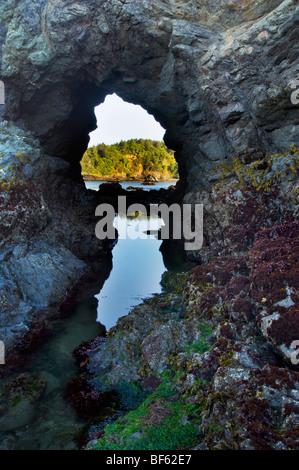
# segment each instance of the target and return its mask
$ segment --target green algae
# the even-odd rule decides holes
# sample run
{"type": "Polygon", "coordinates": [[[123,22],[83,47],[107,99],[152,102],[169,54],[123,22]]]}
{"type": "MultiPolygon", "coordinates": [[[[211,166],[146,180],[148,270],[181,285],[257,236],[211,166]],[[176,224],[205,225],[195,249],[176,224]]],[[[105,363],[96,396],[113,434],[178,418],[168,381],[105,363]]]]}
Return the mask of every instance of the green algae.
{"type": "MultiPolygon", "coordinates": [[[[125,415],[117,418],[114,422],[107,425],[104,429],[104,436],[99,439],[96,444],[90,445],[86,449],[93,450],[174,450],[193,447],[198,439],[203,402],[201,389],[206,386],[201,379],[195,381],[182,392],[180,391],[186,370],[176,362],[174,358],[169,357],[168,370],[155,374],[159,379],[159,384],[154,391],[146,393],[141,387],[139,383],[131,383],[121,382],[113,387],[119,398],[119,408],[129,410],[125,415]]],[[[187,357],[195,352],[203,354],[212,347],[207,341],[213,329],[201,323],[199,327],[201,335],[198,340],[182,349],[182,353],[187,357]]],[[[103,391],[109,386],[103,377],[98,379],[98,386],[103,391]]]]}
{"type": "MultiPolygon", "coordinates": [[[[299,149],[292,145],[289,151],[284,154],[277,154],[267,155],[260,159],[246,163],[246,159],[244,155],[237,155],[228,162],[220,163],[214,170],[214,174],[219,176],[219,181],[215,186],[215,191],[223,195],[230,189],[237,189],[242,190],[249,187],[257,191],[270,192],[281,179],[288,181],[292,191],[298,191],[298,188],[294,184],[298,178],[299,158],[299,149]]],[[[242,196],[238,202],[242,203],[242,196]]]]}

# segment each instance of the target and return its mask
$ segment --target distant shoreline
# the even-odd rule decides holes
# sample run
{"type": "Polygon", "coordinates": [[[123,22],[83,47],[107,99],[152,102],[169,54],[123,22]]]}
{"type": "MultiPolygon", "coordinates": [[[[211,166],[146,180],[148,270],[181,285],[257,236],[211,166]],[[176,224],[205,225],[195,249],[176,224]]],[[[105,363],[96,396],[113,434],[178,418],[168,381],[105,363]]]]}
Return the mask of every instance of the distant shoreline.
{"type": "MultiPolygon", "coordinates": [[[[108,176],[103,176],[91,175],[83,174],[82,176],[84,181],[88,181],[90,182],[94,181],[117,182],[140,182],[147,183],[147,181],[143,178],[123,178],[112,176],[106,175],[108,176]]],[[[170,178],[166,178],[164,179],[160,179],[157,181],[151,181],[151,183],[166,182],[177,182],[180,180],[178,179],[170,178]]]]}

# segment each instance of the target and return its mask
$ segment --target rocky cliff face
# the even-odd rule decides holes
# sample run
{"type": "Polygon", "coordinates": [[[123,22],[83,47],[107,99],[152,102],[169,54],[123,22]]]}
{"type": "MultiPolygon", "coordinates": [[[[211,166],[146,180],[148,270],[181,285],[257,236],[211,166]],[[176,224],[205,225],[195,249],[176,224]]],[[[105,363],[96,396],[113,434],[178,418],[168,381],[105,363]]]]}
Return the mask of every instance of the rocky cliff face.
{"type": "Polygon", "coordinates": [[[186,277],[178,300],[166,300],[160,310],[141,307],[119,325],[107,341],[90,353],[90,369],[96,377],[105,372],[106,386],[124,381],[163,383],[168,366],[174,367],[170,382],[177,392],[172,411],[157,392],[147,404],[148,430],[162,407],[166,419],[175,410],[184,424],[196,413],[197,448],[298,448],[298,373],[290,359],[290,342],[297,338],[298,296],[298,141],[299,105],[291,101],[292,83],[298,76],[298,4],[296,0],[247,1],[111,0],[68,1],[64,0],[9,0],[0,4],[0,41],[1,79],[5,86],[5,105],[0,105],[0,261],[0,301],[1,339],[11,348],[25,335],[40,311],[60,302],[74,282],[95,258],[109,256],[109,249],[94,238],[94,198],[85,189],[81,177],[80,160],[88,143],[88,135],[96,126],[93,108],[114,92],[127,101],[141,105],[166,128],[165,143],[176,152],[181,179],[181,201],[205,204],[204,249],[189,255],[203,264],[186,277]],[[119,354],[119,339],[123,337],[127,331],[125,360],[119,354]],[[149,335],[147,321],[154,316],[156,320],[149,335]]]}

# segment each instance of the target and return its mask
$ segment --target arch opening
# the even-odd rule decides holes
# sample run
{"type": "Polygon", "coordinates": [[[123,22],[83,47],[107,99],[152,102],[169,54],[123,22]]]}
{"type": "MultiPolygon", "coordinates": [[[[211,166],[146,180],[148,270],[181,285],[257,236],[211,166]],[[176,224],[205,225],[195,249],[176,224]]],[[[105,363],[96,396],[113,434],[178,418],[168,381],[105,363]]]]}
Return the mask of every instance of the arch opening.
{"type": "MultiPolygon", "coordinates": [[[[115,94],[128,104],[142,109],[161,131],[159,141],[164,141],[167,148],[174,152],[176,161],[178,162],[180,185],[182,189],[187,177],[188,149],[186,149],[189,139],[185,136],[183,124],[176,121],[175,117],[177,108],[172,101],[176,101],[175,96],[170,100],[157,96],[154,101],[151,93],[149,96],[149,88],[125,82],[120,84],[120,77],[116,74],[112,74],[109,78],[99,83],[82,76],[80,80],[75,81],[68,77],[58,85],[50,87],[46,84],[20,103],[18,117],[13,119],[22,126],[24,122],[39,141],[46,155],[58,157],[69,162],[70,166],[67,176],[72,180],[83,184],[82,173],[80,162],[89,145],[91,133],[97,130],[97,118],[94,110],[103,104],[107,96],[115,94]]],[[[149,137],[145,135],[141,137],[149,137]]]]}
{"type": "Polygon", "coordinates": [[[104,102],[94,108],[97,124],[97,128],[89,134],[90,141],[81,161],[82,176],[86,186],[91,181],[143,181],[147,184],[152,184],[166,182],[176,182],[179,178],[178,164],[175,159],[174,152],[165,145],[164,140],[165,130],[156,119],[141,106],[125,101],[115,93],[109,93],[105,98],[104,102]]]}

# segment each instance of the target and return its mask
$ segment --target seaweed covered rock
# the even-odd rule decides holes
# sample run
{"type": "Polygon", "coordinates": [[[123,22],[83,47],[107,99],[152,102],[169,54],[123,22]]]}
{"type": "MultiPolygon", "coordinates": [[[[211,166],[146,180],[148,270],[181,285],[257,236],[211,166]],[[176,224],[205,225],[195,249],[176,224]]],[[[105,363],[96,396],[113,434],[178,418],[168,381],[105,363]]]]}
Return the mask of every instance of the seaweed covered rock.
{"type": "Polygon", "coordinates": [[[167,292],[136,308],[120,321],[97,350],[90,352],[88,359],[90,370],[96,376],[95,383],[127,381],[141,384],[149,382],[155,377],[156,387],[134,413],[116,419],[115,423],[104,428],[101,437],[91,447],[98,449],[130,448],[165,449],[176,449],[177,430],[171,427],[163,390],[171,390],[166,402],[170,403],[169,414],[181,406],[181,423],[185,423],[185,435],[191,437],[181,442],[187,449],[299,449],[298,423],[299,415],[299,372],[294,357],[293,341],[298,341],[298,228],[298,151],[293,147],[287,154],[256,159],[256,154],[223,166],[210,192],[206,190],[197,196],[210,199],[213,213],[206,213],[206,240],[211,241],[203,249],[203,261],[208,253],[206,261],[192,268],[188,273],[164,276],[163,283],[167,292]],[[219,223],[219,240],[212,240],[213,222],[220,213],[223,219],[219,223]],[[158,434],[171,436],[160,448],[155,439],[158,434]],[[161,421],[157,421],[156,409],[161,411],[161,421]],[[182,410],[192,406],[186,416],[182,410]],[[156,418],[152,421],[147,419],[150,413],[156,418]],[[244,231],[251,233],[247,238],[244,231]],[[256,169],[253,174],[251,164],[256,169]]]}
{"type": "Polygon", "coordinates": [[[277,450],[298,449],[299,441],[298,437],[299,409],[298,395],[299,391],[299,373],[289,371],[285,369],[269,365],[258,368],[247,368],[240,365],[232,367],[220,367],[213,378],[203,413],[202,430],[205,436],[204,441],[210,449],[231,450],[277,450]]]}
{"type": "Polygon", "coordinates": [[[188,253],[199,261],[208,261],[214,256],[232,255],[239,256],[247,251],[254,241],[256,233],[268,227],[298,219],[298,196],[299,192],[298,181],[299,151],[295,146],[291,146],[288,152],[274,155],[257,152],[252,153],[244,151],[230,161],[217,165],[212,172],[207,170],[207,174],[212,183],[212,188],[191,192],[184,197],[184,203],[204,204],[204,243],[202,250],[188,253]]]}
{"type": "Polygon", "coordinates": [[[36,413],[36,408],[35,404],[42,396],[45,390],[46,382],[31,374],[27,373],[23,373],[6,383],[5,387],[0,397],[1,406],[0,421],[2,431],[13,431],[23,426],[28,425],[33,421],[36,413]]]}

